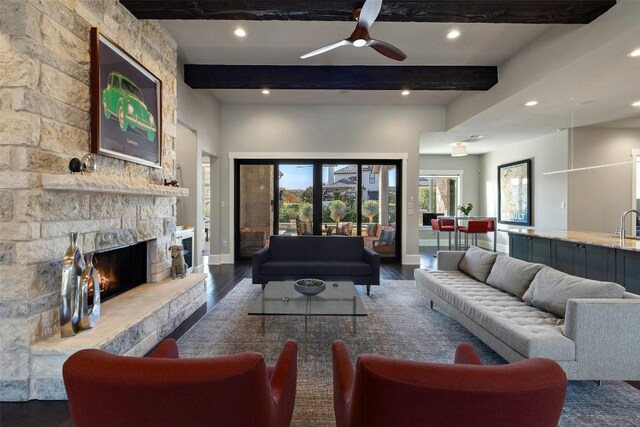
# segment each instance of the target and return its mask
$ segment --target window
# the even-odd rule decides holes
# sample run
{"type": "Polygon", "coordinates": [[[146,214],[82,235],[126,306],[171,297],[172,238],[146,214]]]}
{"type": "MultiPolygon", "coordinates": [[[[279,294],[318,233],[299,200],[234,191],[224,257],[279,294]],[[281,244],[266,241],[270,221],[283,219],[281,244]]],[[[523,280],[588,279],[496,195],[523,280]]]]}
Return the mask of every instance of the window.
{"type": "MultiPolygon", "coordinates": [[[[419,180],[419,208],[421,213],[436,213],[442,215],[455,215],[458,200],[460,176],[454,176],[420,175],[419,180]]],[[[419,219],[421,226],[423,223],[422,214],[419,219]]]]}
{"type": "Polygon", "coordinates": [[[375,174],[372,172],[370,172],[369,175],[369,184],[374,184],[376,183],[375,178],[375,174]]]}

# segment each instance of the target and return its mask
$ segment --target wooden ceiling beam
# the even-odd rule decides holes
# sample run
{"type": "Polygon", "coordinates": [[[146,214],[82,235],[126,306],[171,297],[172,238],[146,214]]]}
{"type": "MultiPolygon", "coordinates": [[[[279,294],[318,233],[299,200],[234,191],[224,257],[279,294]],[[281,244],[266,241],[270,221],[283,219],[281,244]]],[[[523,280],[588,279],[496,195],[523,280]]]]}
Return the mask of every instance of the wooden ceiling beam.
{"type": "MultiPolygon", "coordinates": [[[[616,0],[395,0],[384,2],[378,20],[384,22],[441,22],[464,23],[515,23],[538,24],[585,24],[594,20],[616,4],[616,0]]],[[[162,0],[157,1],[127,0],[119,1],[139,19],[201,19],[224,20],[270,20],[293,21],[353,21],[352,11],[362,5],[364,1],[344,0],[162,0]]]]}
{"type": "Polygon", "coordinates": [[[486,91],[496,84],[498,80],[497,67],[491,66],[300,66],[246,65],[213,65],[185,64],[184,69],[184,79],[186,84],[195,89],[302,89],[335,90],[435,90],[486,91]]]}

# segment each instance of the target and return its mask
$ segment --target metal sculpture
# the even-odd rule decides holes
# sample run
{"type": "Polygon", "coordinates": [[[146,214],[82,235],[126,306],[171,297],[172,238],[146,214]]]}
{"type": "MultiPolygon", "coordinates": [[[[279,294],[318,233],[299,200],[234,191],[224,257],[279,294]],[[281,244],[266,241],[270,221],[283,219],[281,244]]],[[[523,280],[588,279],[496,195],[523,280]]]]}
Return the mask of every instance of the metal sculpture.
{"type": "Polygon", "coordinates": [[[80,278],[80,294],[79,299],[80,303],[79,310],[79,320],[78,325],[81,330],[93,328],[97,323],[100,318],[100,284],[99,275],[93,264],[93,254],[86,254],[84,258],[85,260],[85,266],[80,278]],[[93,306],[89,311],[89,283],[91,282],[93,286],[93,306]]]}
{"type": "Polygon", "coordinates": [[[78,232],[69,233],[70,245],[65,253],[63,260],[60,313],[60,318],[61,336],[64,337],[74,336],[78,330],[79,308],[79,280],[84,268],[84,262],[80,251],[77,245],[78,232]]]}

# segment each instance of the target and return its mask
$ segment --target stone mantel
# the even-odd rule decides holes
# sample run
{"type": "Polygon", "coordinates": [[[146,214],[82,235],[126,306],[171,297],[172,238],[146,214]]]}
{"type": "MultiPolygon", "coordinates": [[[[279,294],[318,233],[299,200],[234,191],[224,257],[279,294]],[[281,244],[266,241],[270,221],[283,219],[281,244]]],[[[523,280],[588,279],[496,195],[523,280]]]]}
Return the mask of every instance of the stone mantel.
{"type": "Polygon", "coordinates": [[[187,197],[189,194],[189,189],[148,183],[148,182],[125,179],[113,176],[103,176],[95,173],[82,175],[80,174],[50,174],[42,173],[41,180],[43,189],[57,191],[70,191],[86,193],[95,193],[116,194],[139,195],[161,196],[172,197],[187,197]]]}

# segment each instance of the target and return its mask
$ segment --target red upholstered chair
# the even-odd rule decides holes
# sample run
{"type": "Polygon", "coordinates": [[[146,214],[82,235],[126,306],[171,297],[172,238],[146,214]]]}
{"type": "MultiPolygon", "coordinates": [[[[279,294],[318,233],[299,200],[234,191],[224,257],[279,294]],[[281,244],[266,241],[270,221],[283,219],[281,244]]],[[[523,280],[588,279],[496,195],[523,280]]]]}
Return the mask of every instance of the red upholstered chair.
{"type": "Polygon", "coordinates": [[[449,250],[451,250],[451,234],[455,231],[454,220],[450,219],[431,219],[432,230],[436,232],[437,240],[437,251],[441,250],[440,249],[440,232],[446,232],[449,238],[448,245],[449,250]]]}
{"type": "Polygon", "coordinates": [[[443,364],[396,359],[370,354],[359,355],[354,370],[346,345],[341,341],[333,341],[334,406],[337,427],[447,426],[502,427],[536,427],[557,426],[564,402],[567,384],[566,375],[557,363],[546,359],[530,359],[506,365],[482,365],[472,346],[466,343],[459,344],[455,356],[455,364],[443,364]]]}
{"type": "Polygon", "coordinates": [[[74,426],[239,426],[289,426],[294,408],[297,372],[297,343],[292,340],[286,342],[275,366],[268,366],[261,354],[252,352],[208,358],[179,359],[177,346],[174,340],[164,340],[153,355],[147,358],[119,356],[92,349],[78,351],[63,364],[63,376],[74,426]]]}
{"type": "Polygon", "coordinates": [[[469,234],[473,234],[473,244],[477,246],[477,234],[486,234],[488,231],[488,222],[485,220],[476,221],[472,220],[468,222],[467,226],[459,226],[458,231],[465,234],[465,247],[468,247],[468,238],[469,234]]]}

